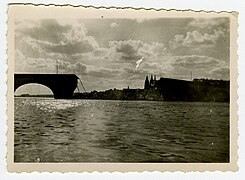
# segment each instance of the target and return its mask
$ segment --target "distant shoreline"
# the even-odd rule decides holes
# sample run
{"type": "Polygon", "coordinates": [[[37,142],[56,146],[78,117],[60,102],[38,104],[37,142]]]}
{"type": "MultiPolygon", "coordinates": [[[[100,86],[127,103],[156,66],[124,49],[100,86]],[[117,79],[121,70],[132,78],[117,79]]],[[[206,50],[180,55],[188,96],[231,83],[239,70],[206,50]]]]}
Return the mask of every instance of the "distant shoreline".
{"type": "MultiPolygon", "coordinates": [[[[70,99],[82,99],[87,100],[85,99],[96,100],[121,100],[136,101],[134,100],[141,101],[167,101],[178,102],[176,101],[183,102],[230,102],[228,101],[222,101],[211,99],[204,100],[202,99],[188,99],[184,100],[174,99],[171,100],[167,99],[164,100],[162,95],[161,95],[159,91],[155,90],[134,89],[125,90],[121,90],[113,89],[115,90],[99,91],[92,91],[88,93],[74,93],[73,97],[70,99]]],[[[24,94],[22,95],[16,95],[13,97],[22,98],[31,98],[35,97],[40,98],[54,98],[54,96],[52,95],[30,95],[24,94]]]]}
{"type": "MultiPolygon", "coordinates": [[[[165,78],[161,78],[157,80],[151,76],[150,82],[148,79],[148,77],[146,77],[144,89],[132,89],[128,88],[120,90],[115,88],[113,89],[102,91],[95,91],[80,93],[73,93],[73,95],[70,99],[88,99],[111,100],[136,100],[159,101],[176,101],[199,102],[230,102],[230,81],[217,80],[199,79],[195,79],[192,81],[187,81],[175,79],[165,78]]],[[[15,97],[47,97],[52,98],[55,96],[51,94],[29,95],[31,94],[22,94],[20,95],[15,95],[15,97]]]]}

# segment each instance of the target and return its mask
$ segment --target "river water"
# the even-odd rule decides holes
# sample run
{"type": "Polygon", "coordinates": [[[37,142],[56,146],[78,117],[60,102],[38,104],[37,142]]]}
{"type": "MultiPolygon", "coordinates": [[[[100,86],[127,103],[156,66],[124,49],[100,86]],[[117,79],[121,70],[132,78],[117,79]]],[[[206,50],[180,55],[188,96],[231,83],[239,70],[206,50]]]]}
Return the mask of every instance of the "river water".
{"type": "Polygon", "coordinates": [[[229,103],[194,102],[133,101],[91,100],[57,100],[49,98],[15,98],[14,127],[14,161],[17,162],[124,162],[229,162],[229,103]]]}

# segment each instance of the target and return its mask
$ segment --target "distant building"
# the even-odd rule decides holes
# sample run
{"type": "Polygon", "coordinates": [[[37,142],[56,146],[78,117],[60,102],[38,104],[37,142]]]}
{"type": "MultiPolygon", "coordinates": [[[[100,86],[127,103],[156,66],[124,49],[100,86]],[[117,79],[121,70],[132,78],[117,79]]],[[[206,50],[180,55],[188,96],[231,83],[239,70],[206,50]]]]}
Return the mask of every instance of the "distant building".
{"type": "Polygon", "coordinates": [[[156,76],[155,75],[153,80],[153,76],[152,74],[149,82],[148,76],[146,76],[145,83],[145,88],[143,89],[150,90],[157,90],[162,95],[163,99],[163,100],[170,101],[212,101],[229,102],[229,99],[230,81],[220,80],[198,79],[194,79],[193,81],[189,81],[176,79],[166,78],[162,77],[158,80],[156,80],[156,76]]]}
{"type": "Polygon", "coordinates": [[[151,77],[150,82],[147,75],[145,81],[144,89],[157,89],[157,84],[156,75],[154,75],[154,79],[153,80],[153,75],[151,75],[151,77]]]}

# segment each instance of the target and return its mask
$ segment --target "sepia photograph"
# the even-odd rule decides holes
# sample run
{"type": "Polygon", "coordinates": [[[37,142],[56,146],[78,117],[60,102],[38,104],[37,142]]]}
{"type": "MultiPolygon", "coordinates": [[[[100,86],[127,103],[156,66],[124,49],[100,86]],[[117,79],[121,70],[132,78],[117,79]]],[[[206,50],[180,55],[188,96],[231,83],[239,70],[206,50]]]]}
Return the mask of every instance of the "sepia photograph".
{"type": "MultiPolygon", "coordinates": [[[[200,16],[198,12],[192,12],[191,16],[186,13],[176,12],[176,16],[170,15],[165,11],[166,16],[151,16],[151,11],[143,11],[144,15],[133,15],[122,10],[109,10],[105,9],[91,16],[88,12],[97,10],[79,8],[73,11],[86,12],[86,17],[84,14],[71,16],[64,6],[59,8],[57,14],[62,13],[64,15],[44,14],[50,10],[55,10],[55,7],[44,9],[43,14],[36,10],[33,16],[17,16],[25,9],[16,7],[17,11],[9,9],[11,14],[17,14],[10,20],[12,32],[10,34],[12,44],[12,69],[10,73],[10,98],[12,103],[12,142],[10,155],[14,164],[77,163],[114,163],[165,164],[178,163],[183,164],[199,163],[204,164],[215,163],[228,164],[234,161],[231,150],[236,139],[231,138],[232,126],[231,109],[237,106],[231,103],[231,88],[231,81],[236,81],[232,75],[231,64],[236,63],[231,50],[231,43],[236,43],[231,33],[237,30],[230,25],[236,17],[231,14],[207,14],[200,16]]],[[[25,12],[34,12],[31,8],[25,12]]],[[[136,10],[129,11],[137,14],[136,10]]]]}

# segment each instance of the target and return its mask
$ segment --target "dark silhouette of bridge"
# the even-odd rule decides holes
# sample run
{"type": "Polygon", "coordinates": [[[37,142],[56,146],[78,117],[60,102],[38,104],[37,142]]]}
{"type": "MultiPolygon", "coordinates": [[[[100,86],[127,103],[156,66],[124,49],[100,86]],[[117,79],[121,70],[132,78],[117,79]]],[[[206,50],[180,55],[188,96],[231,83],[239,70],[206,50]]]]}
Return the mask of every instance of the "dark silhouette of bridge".
{"type": "Polygon", "coordinates": [[[31,83],[36,83],[41,84],[50,88],[54,95],[55,100],[56,99],[68,99],[72,98],[74,90],[76,89],[78,81],[76,80],[80,79],[74,74],[14,74],[14,91],[20,87],[20,86],[31,83]]]}

